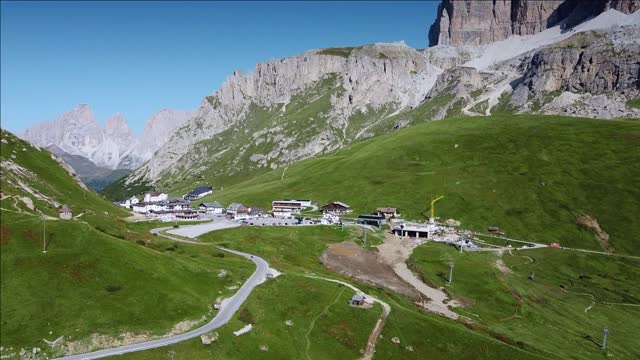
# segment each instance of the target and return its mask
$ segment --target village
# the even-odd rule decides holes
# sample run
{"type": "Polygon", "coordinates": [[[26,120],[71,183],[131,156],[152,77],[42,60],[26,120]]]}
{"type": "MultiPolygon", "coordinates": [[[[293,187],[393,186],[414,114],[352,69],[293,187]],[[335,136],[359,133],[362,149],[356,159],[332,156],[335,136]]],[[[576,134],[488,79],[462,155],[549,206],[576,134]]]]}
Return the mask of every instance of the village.
{"type": "MultiPolygon", "coordinates": [[[[270,210],[239,203],[232,203],[225,207],[217,201],[203,202],[193,205],[198,200],[214,192],[213,186],[199,186],[181,197],[172,198],[166,193],[153,191],[145,194],[142,200],[134,196],[114,204],[130,209],[141,220],[158,220],[164,222],[187,221],[208,221],[220,216],[246,226],[285,226],[318,225],[359,226],[367,230],[380,231],[384,228],[397,237],[413,239],[417,245],[425,241],[443,242],[452,245],[461,251],[499,251],[512,249],[511,245],[497,246],[477,238],[478,235],[510,240],[516,243],[523,243],[517,248],[524,249],[546,247],[548,245],[506,238],[497,226],[489,226],[485,234],[461,229],[459,222],[453,219],[440,220],[435,213],[435,204],[444,197],[432,197],[426,221],[404,220],[398,209],[393,207],[379,207],[369,214],[354,215],[352,207],[343,202],[334,201],[319,207],[308,199],[285,199],[272,201],[270,210]]],[[[555,242],[548,247],[560,247],[555,242]]]]}

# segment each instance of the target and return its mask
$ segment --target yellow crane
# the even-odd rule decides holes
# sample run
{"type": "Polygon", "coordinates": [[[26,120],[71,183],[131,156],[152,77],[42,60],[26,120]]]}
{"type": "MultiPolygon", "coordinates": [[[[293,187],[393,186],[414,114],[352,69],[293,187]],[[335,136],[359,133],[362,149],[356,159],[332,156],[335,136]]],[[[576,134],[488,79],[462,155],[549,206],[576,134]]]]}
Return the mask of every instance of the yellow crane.
{"type": "Polygon", "coordinates": [[[443,196],[445,195],[442,195],[438,196],[433,196],[432,195],[430,208],[431,212],[431,218],[434,219],[435,219],[435,203],[445,197],[443,196]]]}

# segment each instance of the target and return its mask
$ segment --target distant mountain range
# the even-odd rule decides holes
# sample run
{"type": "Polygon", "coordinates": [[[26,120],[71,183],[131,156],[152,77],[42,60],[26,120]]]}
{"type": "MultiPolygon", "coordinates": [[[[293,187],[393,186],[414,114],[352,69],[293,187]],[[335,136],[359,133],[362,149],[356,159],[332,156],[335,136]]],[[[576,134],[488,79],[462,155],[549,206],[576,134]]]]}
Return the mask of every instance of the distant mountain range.
{"type": "Polygon", "coordinates": [[[82,180],[95,190],[100,190],[113,181],[127,174],[147,160],[170,138],[171,133],[191,116],[191,112],[165,109],[154,114],[146,123],[140,137],[136,138],[122,115],[117,114],[107,119],[104,128],[98,123],[90,106],[86,104],[81,104],[71,110],[63,114],[53,121],[46,121],[32,127],[17,135],[35,145],[46,148],[71,166],[82,180]]]}
{"type": "Polygon", "coordinates": [[[140,137],[136,138],[132,130],[128,125],[126,119],[120,114],[116,114],[107,119],[104,128],[97,122],[93,111],[88,104],[81,104],[63,114],[53,121],[45,121],[17,134],[21,138],[41,147],[55,146],[56,151],[83,157],[98,167],[114,170],[119,169],[135,169],[152,156],[169,138],[172,132],[186,121],[191,115],[191,111],[184,111],[164,109],[153,115],[147,122],[140,137]]]}

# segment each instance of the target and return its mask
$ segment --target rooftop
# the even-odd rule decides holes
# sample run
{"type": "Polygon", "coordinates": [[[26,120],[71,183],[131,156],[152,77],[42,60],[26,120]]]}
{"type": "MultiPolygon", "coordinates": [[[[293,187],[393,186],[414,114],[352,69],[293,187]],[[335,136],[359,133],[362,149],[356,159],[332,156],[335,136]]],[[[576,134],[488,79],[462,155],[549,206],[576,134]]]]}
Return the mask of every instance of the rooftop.
{"type": "Polygon", "coordinates": [[[223,206],[219,203],[215,201],[213,202],[211,202],[201,203],[200,206],[204,206],[208,208],[223,208],[223,206]]]}
{"type": "Polygon", "coordinates": [[[323,206],[323,208],[328,206],[331,205],[337,205],[346,208],[350,208],[350,206],[344,203],[338,201],[334,201],[334,202],[329,203],[323,206]]]}
{"type": "Polygon", "coordinates": [[[192,195],[197,195],[210,191],[211,191],[214,189],[210,186],[201,186],[192,190],[189,194],[192,195]]]}

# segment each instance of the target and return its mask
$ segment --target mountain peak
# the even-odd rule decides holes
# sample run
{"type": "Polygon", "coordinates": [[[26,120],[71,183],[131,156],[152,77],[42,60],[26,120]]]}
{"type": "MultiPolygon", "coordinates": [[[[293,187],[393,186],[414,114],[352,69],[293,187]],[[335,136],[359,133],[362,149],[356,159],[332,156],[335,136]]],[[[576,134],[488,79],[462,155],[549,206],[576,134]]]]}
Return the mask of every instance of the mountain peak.
{"type": "Polygon", "coordinates": [[[626,14],[632,13],[640,9],[640,0],[594,0],[589,2],[589,6],[579,6],[585,3],[579,0],[551,0],[547,1],[531,0],[511,0],[495,1],[473,0],[462,1],[448,0],[442,0],[438,8],[436,20],[429,29],[429,46],[442,45],[483,45],[506,39],[513,35],[531,35],[560,24],[570,27],[610,9],[614,9],[626,14]]]}

